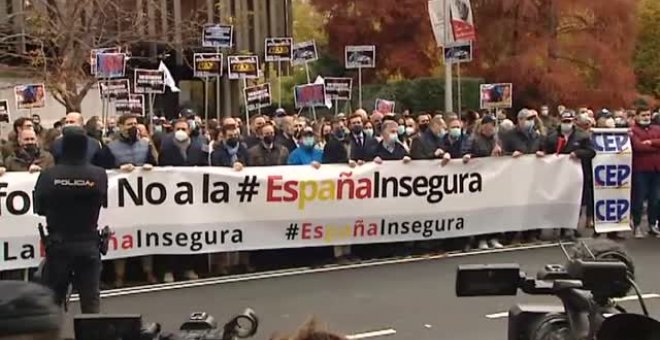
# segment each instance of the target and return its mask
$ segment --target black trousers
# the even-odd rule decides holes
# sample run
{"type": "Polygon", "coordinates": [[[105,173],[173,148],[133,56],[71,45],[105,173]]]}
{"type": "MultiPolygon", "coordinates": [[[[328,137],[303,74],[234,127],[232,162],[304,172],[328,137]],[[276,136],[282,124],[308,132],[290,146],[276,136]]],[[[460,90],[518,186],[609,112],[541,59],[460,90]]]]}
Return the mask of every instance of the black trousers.
{"type": "Polygon", "coordinates": [[[63,305],[66,300],[68,289],[70,282],[77,289],[80,297],[81,312],[85,314],[90,313],[94,314],[100,312],[100,279],[102,267],[98,241],[65,241],[48,246],[46,257],[46,262],[43,269],[42,279],[43,283],[54,291],[57,304],[63,305]]]}

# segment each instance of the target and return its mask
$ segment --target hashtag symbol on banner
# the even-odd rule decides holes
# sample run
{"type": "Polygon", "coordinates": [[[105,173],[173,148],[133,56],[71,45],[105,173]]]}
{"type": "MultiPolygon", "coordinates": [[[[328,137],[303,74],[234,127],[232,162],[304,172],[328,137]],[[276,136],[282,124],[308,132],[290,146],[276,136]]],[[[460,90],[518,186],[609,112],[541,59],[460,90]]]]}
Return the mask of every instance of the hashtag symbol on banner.
{"type": "Polygon", "coordinates": [[[257,176],[245,176],[244,180],[238,184],[239,188],[237,192],[241,203],[246,202],[251,202],[254,195],[257,195],[260,184],[258,181],[257,176]]]}
{"type": "Polygon", "coordinates": [[[289,227],[287,228],[286,233],[287,240],[295,240],[299,230],[298,225],[297,223],[291,223],[289,227]]]}

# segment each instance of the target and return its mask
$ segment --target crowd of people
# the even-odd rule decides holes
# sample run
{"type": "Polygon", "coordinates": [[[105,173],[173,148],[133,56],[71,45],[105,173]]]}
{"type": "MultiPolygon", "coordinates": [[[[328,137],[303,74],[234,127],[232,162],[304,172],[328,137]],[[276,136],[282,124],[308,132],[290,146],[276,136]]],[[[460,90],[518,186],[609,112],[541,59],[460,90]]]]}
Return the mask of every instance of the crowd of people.
{"type": "MultiPolygon", "coordinates": [[[[1,139],[0,175],[8,171],[38,172],[57,163],[62,154],[61,131],[68,126],[84,127],[88,135],[87,161],[104,168],[129,172],[138,167],[147,170],[157,166],[219,166],[241,171],[244,167],[288,165],[321,167],[325,164],[344,164],[354,167],[370,162],[425,160],[438,159],[443,166],[453,159],[467,163],[479,157],[518,157],[530,154],[540,158],[550,154],[567,154],[570,161],[581,162],[584,174],[583,207],[587,228],[593,227],[593,193],[591,161],[595,154],[590,135],[591,128],[629,128],[634,151],[633,170],[632,224],[636,237],[644,237],[641,219],[646,202],[650,234],[660,235],[656,220],[660,198],[660,117],[649,109],[602,111],[581,108],[576,111],[560,106],[552,110],[546,106],[537,111],[526,107],[513,116],[499,110],[494,116],[486,111],[468,111],[462,114],[434,112],[387,114],[375,111],[370,114],[361,109],[347,116],[343,113],[316,121],[278,109],[271,115],[259,115],[245,122],[239,118],[212,119],[205,121],[191,109],[184,109],[173,121],[155,116],[150,122],[132,114],[109,119],[104,123],[97,117],[84,118],[81,113],[72,112],[48,129],[42,126],[39,115],[15,119],[12,133],[1,139]]],[[[349,262],[369,257],[444,250],[457,247],[464,250],[498,248],[517,242],[535,242],[539,240],[540,229],[526,232],[482,235],[468,239],[435,241],[388,245],[340,246],[329,248],[224,253],[207,256],[146,256],[137,258],[135,278],[127,274],[127,259],[113,260],[106,273],[108,285],[122,287],[127,281],[166,282],[184,279],[197,279],[202,268],[213,268],[209,274],[218,275],[250,271],[270,266],[274,262],[311,261],[315,263],[330,261],[349,262]]],[[[572,229],[557,231],[558,237],[571,238],[576,236],[572,229]]],[[[14,271],[1,273],[4,278],[17,278],[14,271]]]]}

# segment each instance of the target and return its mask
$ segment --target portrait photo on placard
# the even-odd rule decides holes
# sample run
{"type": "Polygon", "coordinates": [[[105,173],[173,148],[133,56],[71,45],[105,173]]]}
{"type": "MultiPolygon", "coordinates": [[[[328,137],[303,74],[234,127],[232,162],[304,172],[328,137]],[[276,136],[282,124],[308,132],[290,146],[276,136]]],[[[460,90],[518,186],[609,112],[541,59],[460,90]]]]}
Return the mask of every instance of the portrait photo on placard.
{"type": "Polygon", "coordinates": [[[301,85],[295,86],[294,91],[294,99],[296,108],[302,108],[321,107],[325,106],[325,84],[307,84],[305,85],[301,85]]]}
{"type": "Polygon", "coordinates": [[[371,68],[375,68],[376,56],[376,51],[375,46],[371,45],[367,45],[363,46],[345,46],[345,69],[371,68]]]}
{"type": "Polygon", "coordinates": [[[392,113],[394,113],[395,106],[395,102],[383,99],[376,99],[375,104],[375,110],[383,114],[392,113]]]}
{"type": "Polygon", "coordinates": [[[482,84],[480,87],[481,109],[511,108],[513,103],[512,104],[513,85],[510,83],[499,83],[495,84],[482,84]]]}
{"type": "Polygon", "coordinates": [[[318,60],[318,54],[315,41],[311,40],[313,41],[309,41],[293,44],[292,60],[292,65],[301,65],[318,60]]]}
{"type": "Polygon", "coordinates": [[[96,56],[96,77],[101,79],[108,78],[120,78],[125,76],[126,54],[120,53],[98,53],[96,56]]]}
{"type": "Polygon", "coordinates": [[[18,109],[24,109],[41,108],[45,107],[46,93],[44,84],[28,84],[24,85],[21,85],[14,87],[15,101],[18,109]]]}

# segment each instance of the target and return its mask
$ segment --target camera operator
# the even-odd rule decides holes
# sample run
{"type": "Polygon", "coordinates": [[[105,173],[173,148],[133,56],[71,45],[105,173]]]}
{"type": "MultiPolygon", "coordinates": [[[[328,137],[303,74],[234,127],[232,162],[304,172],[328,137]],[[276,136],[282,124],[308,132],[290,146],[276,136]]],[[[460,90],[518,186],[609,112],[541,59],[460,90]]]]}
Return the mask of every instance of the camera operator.
{"type": "Polygon", "coordinates": [[[86,163],[86,155],[88,139],[83,129],[76,127],[66,127],[62,139],[62,158],[60,164],[42,171],[35,186],[35,209],[38,214],[46,217],[48,235],[44,241],[46,248],[46,262],[43,269],[42,281],[55,292],[56,302],[61,305],[65,303],[67,291],[73,275],[75,275],[75,284],[80,296],[82,313],[98,313],[100,309],[100,277],[101,271],[100,240],[97,225],[100,210],[106,198],[108,177],[104,169],[86,163]]]}

